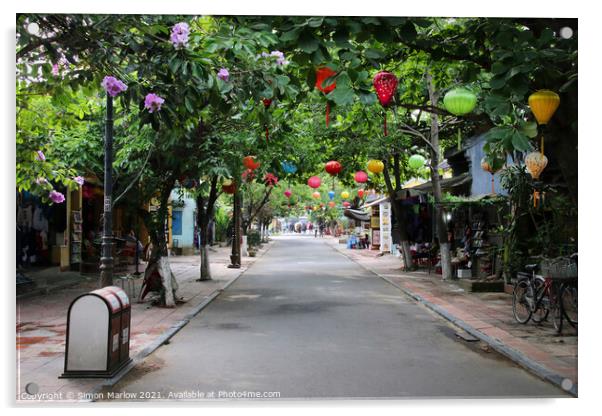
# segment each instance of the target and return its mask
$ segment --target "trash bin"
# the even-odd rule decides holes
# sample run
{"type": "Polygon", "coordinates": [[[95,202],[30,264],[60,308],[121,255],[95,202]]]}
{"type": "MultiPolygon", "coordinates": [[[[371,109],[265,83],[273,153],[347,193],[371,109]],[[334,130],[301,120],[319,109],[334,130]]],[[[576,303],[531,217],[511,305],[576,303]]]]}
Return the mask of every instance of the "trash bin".
{"type": "Polygon", "coordinates": [[[109,378],[114,376],[130,362],[129,353],[129,347],[131,312],[131,306],[127,295],[121,288],[114,286],[109,286],[80,296],[73,300],[68,311],[64,373],[59,378],[109,378]]]}

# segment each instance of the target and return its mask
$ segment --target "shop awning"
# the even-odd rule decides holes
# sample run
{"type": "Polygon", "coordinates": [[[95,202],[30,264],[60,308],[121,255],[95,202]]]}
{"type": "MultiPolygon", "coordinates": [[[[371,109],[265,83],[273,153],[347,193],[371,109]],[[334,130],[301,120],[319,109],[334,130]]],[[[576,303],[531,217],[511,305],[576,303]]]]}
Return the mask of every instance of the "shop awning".
{"type": "Polygon", "coordinates": [[[361,210],[351,209],[345,209],[343,213],[348,218],[356,220],[365,222],[369,222],[370,220],[370,215],[361,210]]]}
{"type": "Polygon", "coordinates": [[[371,206],[377,205],[381,203],[384,203],[389,201],[389,197],[387,196],[365,203],[362,207],[362,208],[373,207],[371,206]]]}
{"type": "MultiPolygon", "coordinates": [[[[457,187],[464,185],[471,182],[472,180],[471,174],[467,172],[460,175],[453,177],[445,179],[441,179],[440,183],[442,190],[450,190],[457,187]]],[[[419,191],[425,193],[432,193],[433,190],[431,181],[425,183],[411,188],[412,191],[419,191]]]]}

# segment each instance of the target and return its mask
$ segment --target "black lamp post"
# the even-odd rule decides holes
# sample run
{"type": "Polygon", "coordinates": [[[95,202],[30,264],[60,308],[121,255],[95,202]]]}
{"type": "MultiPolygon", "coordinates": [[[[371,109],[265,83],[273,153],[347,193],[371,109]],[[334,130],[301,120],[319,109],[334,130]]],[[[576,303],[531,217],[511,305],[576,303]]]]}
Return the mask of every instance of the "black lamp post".
{"type": "Polygon", "coordinates": [[[113,272],[114,260],[112,256],[113,235],[112,234],[112,179],[113,145],[113,98],[107,93],[106,120],[105,129],[104,158],[104,215],[100,265],[100,287],[112,286],[113,282],[113,272]]]}

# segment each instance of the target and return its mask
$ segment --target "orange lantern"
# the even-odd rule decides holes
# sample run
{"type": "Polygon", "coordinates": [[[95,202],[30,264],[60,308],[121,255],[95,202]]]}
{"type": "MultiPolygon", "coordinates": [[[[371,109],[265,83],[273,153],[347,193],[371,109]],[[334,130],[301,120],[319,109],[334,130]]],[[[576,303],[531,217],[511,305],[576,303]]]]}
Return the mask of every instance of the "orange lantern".
{"type": "Polygon", "coordinates": [[[336,205],[337,204],[333,201],[329,201],[328,204],[330,208],[334,208],[336,205]]]}
{"type": "MultiPolygon", "coordinates": [[[[315,87],[326,95],[332,91],[336,88],[336,81],[333,81],[330,85],[324,86],[323,84],[325,80],[334,76],[337,73],[329,67],[324,66],[317,68],[316,73],[316,78],[315,87]]],[[[326,127],[330,126],[329,125],[329,121],[330,109],[329,101],[327,101],[326,114],[326,127]]]]}
{"type": "Polygon", "coordinates": [[[491,174],[491,182],[492,194],[495,194],[494,181],[495,181],[494,174],[501,170],[505,162],[503,158],[494,157],[492,165],[491,165],[485,156],[481,161],[481,168],[491,174]]]}
{"type": "Polygon", "coordinates": [[[255,156],[247,156],[243,158],[243,164],[247,169],[254,170],[260,167],[260,162],[255,160],[255,156]]]}
{"type": "Polygon", "coordinates": [[[312,197],[315,199],[319,199],[320,197],[320,193],[316,191],[316,193],[315,191],[312,195],[312,197]]]}
{"type": "Polygon", "coordinates": [[[382,161],[373,159],[368,162],[367,168],[371,173],[378,174],[382,173],[384,169],[384,164],[382,161]]]}

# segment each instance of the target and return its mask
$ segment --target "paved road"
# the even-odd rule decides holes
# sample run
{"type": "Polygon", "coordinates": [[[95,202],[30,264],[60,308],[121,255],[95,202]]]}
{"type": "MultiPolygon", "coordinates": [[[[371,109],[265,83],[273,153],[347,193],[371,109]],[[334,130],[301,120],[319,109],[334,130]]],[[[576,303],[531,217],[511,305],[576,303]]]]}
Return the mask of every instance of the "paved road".
{"type": "Polygon", "coordinates": [[[477,344],[458,340],[452,327],[381,279],[365,270],[318,239],[311,237],[278,237],[269,252],[167,344],[158,350],[114,388],[113,392],[160,392],[165,399],[172,392],[198,391],[205,392],[279,392],[281,398],[336,398],[469,397],[564,396],[563,392],[533,376],[494,352],[487,353],[480,350],[477,344]]]}

